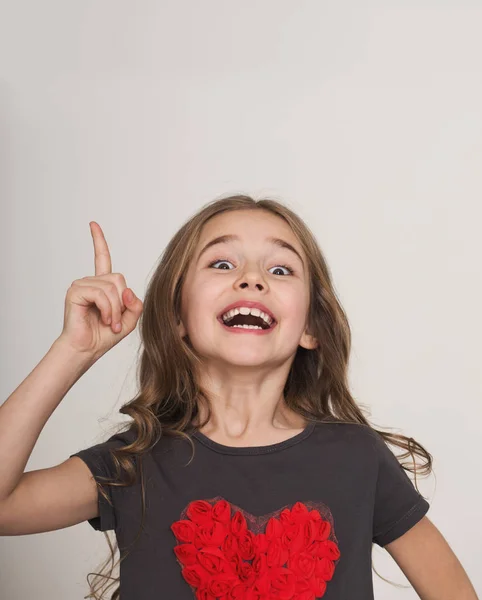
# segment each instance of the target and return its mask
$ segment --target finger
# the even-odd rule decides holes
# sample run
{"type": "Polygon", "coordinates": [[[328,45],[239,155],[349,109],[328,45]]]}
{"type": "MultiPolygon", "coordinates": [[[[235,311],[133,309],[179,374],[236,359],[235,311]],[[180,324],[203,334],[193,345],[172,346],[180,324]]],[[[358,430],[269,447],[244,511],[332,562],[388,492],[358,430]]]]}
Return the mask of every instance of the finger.
{"type": "Polygon", "coordinates": [[[80,303],[84,306],[88,306],[94,304],[98,309],[101,314],[102,321],[108,326],[112,320],[112,306],[110,300],[101,287],[82,284],[77,279],[71,286],[68,292],[68,295],[75,296],[70,300],[75,303],[80,303]]]}
{"type": "Polygon", "coordinates": [[[98,277],[92,277],[90,278],[83,278],[76,281],[77,285],[89,288],[93,287],[101,289],[108,299],[110,303],[110,316],[112,320],[111,324],[112,330],[117,334],[120,330],[116,329],[116,325],[121,323],[122,307],[118,289],[115,283],[112,281],[105,280],[98,277]]]}
{"type": "Polygon", "coordinates": [[[105,282],[112,283],[116,286],[118,294],[120,304],[122,313],[126,308],[122,299],[123,293],[127,286],[125,278],[122,273],[110,273],[102,276],[87,276],[80,279],[79,281],[88,282],[91,284],[95,284],[97,282],[105,282]]]}
{"type": "Polygon", "coordinates": [[[112,265],[110,253],[101,227],[95,222],[93,221],[89,223],[94,244],[95,264],[95,275],[104,275],[112,272],[112,265]]]}
{"type": "Polygon", "coordinates": [[[122,330],[133,331],[142,312],[143,308],[143,303],[141,299],[136,296],[134,292],[130,288],[126,288],[123,294],[123,300],[126,306],[126,310],[124,312],[122,316],[122,330]],[[133,297],[129,301],[129,292],[131,292],[133,297]]]}

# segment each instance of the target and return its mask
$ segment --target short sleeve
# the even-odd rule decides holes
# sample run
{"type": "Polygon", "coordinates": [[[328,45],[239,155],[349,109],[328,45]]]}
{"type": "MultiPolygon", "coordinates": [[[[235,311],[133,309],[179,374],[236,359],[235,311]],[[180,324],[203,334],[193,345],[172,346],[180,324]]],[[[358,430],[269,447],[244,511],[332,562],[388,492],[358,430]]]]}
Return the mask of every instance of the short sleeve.
{"type": "Polygon", "coordinates": [[[373,442],[377,457],[378,467],[378,473],[375,494],[375,501],[373,519],[373,542],[382,547],[393,541],[404,534],[419,521],[427,512],[430,506],[426,499],[418,492],[409,476],[396,457],[379,434],[373,431],[373,442]]]}
{"type": "MultiPolygon", "coordinates": [[[[102,484],[104,482],[98,478],[100,477],[114,478],[116,474],[115,466],[110,454],[111,449],[117,448],[131,443],[135,437],[130,429],[128,431],[117,433],[104,442],[95,445],[79,451],[70,455],[70,457],[76,456],[83,460],[90,470],[95,480],[102,484]]],[[[105,484],[103,488],[111,501],[112,507],[100,492],[98,492],[98,502],[99,514],[98,516],[88,520],[88,522],[95,530],[100,531],[115,530],[117,525],[116,520],[116,513],[115,498],[113,494],[113,489],[119,489],[105,484]]]]}

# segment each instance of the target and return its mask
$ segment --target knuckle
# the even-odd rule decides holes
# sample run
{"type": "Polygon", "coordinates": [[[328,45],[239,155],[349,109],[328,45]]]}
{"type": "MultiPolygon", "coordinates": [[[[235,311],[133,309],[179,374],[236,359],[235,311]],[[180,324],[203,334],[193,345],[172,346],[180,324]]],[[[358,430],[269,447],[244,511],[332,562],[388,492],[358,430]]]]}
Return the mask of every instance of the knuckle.
{"type": "Polygon", "coordinates": [[[112,273],[112,276],[115,281],[122,286],[124,286],[126,285],[126,281],[124,275],[121,273],[119,273],[115,272],[117,273],[112,273]]]}

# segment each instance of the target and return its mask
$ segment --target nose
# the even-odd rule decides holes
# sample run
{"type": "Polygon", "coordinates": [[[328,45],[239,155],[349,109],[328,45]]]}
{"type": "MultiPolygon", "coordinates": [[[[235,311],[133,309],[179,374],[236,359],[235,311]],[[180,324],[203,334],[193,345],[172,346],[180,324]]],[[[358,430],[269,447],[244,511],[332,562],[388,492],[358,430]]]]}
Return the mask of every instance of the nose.
{"type": "Polygon", "coordinates": [[[264,287],[261,283],[257,282],[254,286],[251,286],[249,282],[244,281],[238,285],[242,289],[244,289],[250,287],[254,287],[260,290],[261,292],[264,288],[264,287]]]}
{"type": "Polygon", "coordinates": [[[255,269],[250,271],[246,271],[240,276],[235,285],[235,287],[242,289],[256,289],[260,291],[263,291],[267,289],[267,285],[258,269],[255,269]]]}

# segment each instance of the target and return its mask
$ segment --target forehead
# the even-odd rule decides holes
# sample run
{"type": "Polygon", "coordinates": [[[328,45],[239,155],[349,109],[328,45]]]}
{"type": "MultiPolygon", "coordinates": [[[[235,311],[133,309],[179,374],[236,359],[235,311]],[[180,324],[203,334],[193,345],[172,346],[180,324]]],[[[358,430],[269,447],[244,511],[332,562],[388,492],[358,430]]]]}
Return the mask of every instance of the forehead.
{"type": "Polygon", "coordinates": [[[211,218],[202,228],[198,244],[198,249],[213,237],[226,234],[234,234],[239,236],[241,243],[244,241],[248,243],[261,242],[270,237],[278,237],[285,240],[297,248],[301,253],[302,249],[296,236],[286,221],[280,217],[266,210],[243,210],[228,211],[217,215],[211,218]]]}

